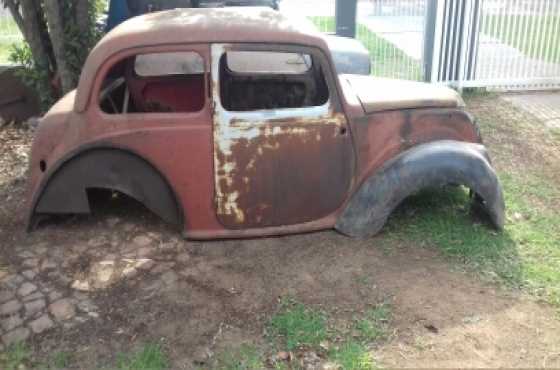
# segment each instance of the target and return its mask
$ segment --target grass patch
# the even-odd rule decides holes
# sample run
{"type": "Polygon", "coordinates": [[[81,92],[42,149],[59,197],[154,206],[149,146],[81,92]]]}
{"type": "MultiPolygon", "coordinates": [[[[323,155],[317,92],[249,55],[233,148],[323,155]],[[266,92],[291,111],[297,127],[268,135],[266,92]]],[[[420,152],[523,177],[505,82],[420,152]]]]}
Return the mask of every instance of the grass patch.
{"type": "Polygon", "coordinates": [[[359,339],[363,341],[371,343],[385,338],[387,333],[387,328],[391,313],[390,308],[387,304],[383,304],[369,310],[365,313],[364,317],[356,319],[354,324],[354,328],[357,333],[359,333],[359,339]]]}
{"type": "Polygon", "coordinates": [[[544,51],[544,60],[551,62],[560,62],[560,33],[557,32],[560,21],[560,16],[515,15],[487,15],[483,22],[482,32],[487,35],[498,38],[502,42],[515,48],[521,51],[528,56],[533,57],[541,58],[541,51],[544,51]]]}
{"type": "Polygon", "coordinates": [[[302,347],[317,347],[321,342],[327,338],[327,329],[325,316],[320,312],[309,309],[302,304],[289,299],[286,299],[281,302],[280,312],[273,316],[269,323],[269,330],[270,334],[281,338],[285,347],[288,351],[292,351],[302,347]]]}
{"type": "Polygon", "coordinates": [[[23,342],[8,346],[4,352],[0,354],[0,369],[11,370],[18,370],[25,367],[30,358],[30,352],[23,342]]]}
{"type": "Polygon", "coordinates": [[[468,192],[462,187],[457,188],[429,189],[409,198],[397,211],[389,223],[387,237],[411,241],[418,245],[435,246],[448,255],[474,266],[488,275],[513,286],[525,288],[553,303],[560,304],[560,217],[559,213],[546,206],[559,196],[558,190],[550,183],[535,175],[502,173],[501,180],[505,196],[507,221],[504,232],[498,233],[482,222],[473,222],[468,192]]]}
{"type": "Polygon", "coordinates": [[[61,369],[59,370],[65,369],[70,367],[70,363],[72,358],[71,354],[67,352],[57,352],[52,356],[52,360],[51,361],[52,365],[51,368],[54,369],[61,369]]]}
{"type": "Polygon", "coordinates": [[[345,370],[372,370],[377,368],[369,350],[364,344],[356,341],[348,341],[343,344],[329,353],[329,359],[338,364],[345,370]]]}
{"type": "Polygon", "coordinates": [[[22,37],[17,25],[13,19],[9,17],[0,17],[0,65],[5,64],[10,64],[9,58],[13,44],[21,44],[22,40],[22,37]]]}
{"type": "Polygon", "coordinates": [[[168,360],[161,347],[156,344],[147,344],[138,351],[131,354],[119,354],[117,361],[116,366],[111,368],[118,370],[163,370],[169,368],[168,360]]]}
{"type": "MultiPolygon", "coordinates": [[[[273,348],[303,353],[307,351],[311,351],[321,354],[323,361],[337,364],[346,370],[369,370],[377,368],[369,347],[379,341],[386,338],[391,314],[391,307],[386,304],[379,305],[369,310],[364,314],[354,318],[348,330],[339,331],[327,325],[328,319],[326,315],[306,307],[302,304],[290,299],[284,299],[281,303],[279,312],[273,316],[269,323],[269,330],[270,338],[274,344],[273,348]],[[329,349],[323,346],[325,342],[329,349]]],[[[297,361],[289,362],[280,362],[274,365],[276,369],[299,369],[297,361]]]]}
{"type": "MultiPolygon", "coordinates": [[[[364,25],[358,23],[356,38],[362,42],[369,52],[372,64],[372,75],[379,77],[383,77],[398,78],[414,80],[422,80],[422,72],[421,63],[411,58],[391,43],[372,32],[364,25]]],[[[331,16],[316,16],[309,19],[323,32],[335,32],[335,19],[331,16]]]]}
{"type": "Polygon", "coordinates": [[[212,368],[214,370],[256,370],[264,368],[263,361],[260,353],[255,346],[245,344],[237,348],[239,349],[227,351],[218,355],[212,368]]]}

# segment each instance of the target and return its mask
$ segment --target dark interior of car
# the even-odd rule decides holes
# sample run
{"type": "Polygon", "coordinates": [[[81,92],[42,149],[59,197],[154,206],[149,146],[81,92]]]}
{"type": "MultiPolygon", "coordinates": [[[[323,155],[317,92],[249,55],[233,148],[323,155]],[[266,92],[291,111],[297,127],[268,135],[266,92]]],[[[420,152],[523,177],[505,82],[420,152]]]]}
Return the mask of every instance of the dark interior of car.
{"type": "Polygon", "coordinates": [[[316,68],[314,64],[306,73],[298,74],[287,74],[241,73],[231,71],[228,67],[227,54],[224,54],[220,62],[220,92],[222,104],[227,111],[243,111],[305,107],[322,105],[328,98],[328,91],[321,68],[316,68]]]}
{"type": "MultiPolygon", "coordinates": [[[[197,112],[203,108],[205,99],[205,73],[140,76],[135,71],[135,56],[117,63],[111,70],[106,78],[100,96],[101,107],[104,112],[111,114],[142,112],[197,112]]],[[[284,108],[297,108],[323,105],[328,99],[328,90],[320,63],[314,63],[303,73],[257,73],[233,72],[228,66],[226,53],[220,61],[220,94],[223,107],[230,111],[266,110],[284,108]]]]}
{"type": "Polygon", "coordinates": [[[109,114],[143,112],[147,113],[154,112],[196,112],[202,109],[204,105],[205,83],[204,73],[196,74],[171,75],[142,77],[136,74],[134,70],[134,58],[129,58],[115,65],[109,73],[104,83],[100,99],[102,110],[109,114]]]}

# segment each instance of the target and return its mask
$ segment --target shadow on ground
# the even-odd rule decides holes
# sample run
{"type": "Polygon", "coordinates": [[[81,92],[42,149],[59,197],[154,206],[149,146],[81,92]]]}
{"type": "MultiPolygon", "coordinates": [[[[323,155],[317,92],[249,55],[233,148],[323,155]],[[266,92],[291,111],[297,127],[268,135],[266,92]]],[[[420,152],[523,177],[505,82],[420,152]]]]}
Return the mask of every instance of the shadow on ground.
{"type": "MultiPolygon", "coordinates": [[[[6,307],[6,298],[15,305],[2,316],[4,345],[18,336],[31,342],[38,357],[60,350],[74,353],[73,360],[79,366],[110,364],[116,353],[129,350],[139,343],[161,342],[176,368],[195,368],[223,349],[245,342],[267,347],[263,332],[266,322],[275,311],[281,297],[292,297],[305,304],[325,311],[336,325],[345,326],[357,314],[382,302],[390,303],[393,308],[393,334],[386,344],[376,349],[375,355],[381,363],[393,366],[451,365],[460,366],[532,366],[541,361],[558,340],[558,323],[550,319],[550,309],[482,282],[445,260],[428,245],[404,244],[382,235],[368,240],[350,239],[330,231],[292,236],[238,241],[195,242],[182,240],[177,231],[167,227],[136,203],[121,197],[107,197],[92,217],[63,218],[44,225],[28,236],[18,227],[8,234],[12,241],[3,248],[2,307],[6,307]]],[[[550,358],[551,364],[558,364],[559,358],[550,358]]]]}

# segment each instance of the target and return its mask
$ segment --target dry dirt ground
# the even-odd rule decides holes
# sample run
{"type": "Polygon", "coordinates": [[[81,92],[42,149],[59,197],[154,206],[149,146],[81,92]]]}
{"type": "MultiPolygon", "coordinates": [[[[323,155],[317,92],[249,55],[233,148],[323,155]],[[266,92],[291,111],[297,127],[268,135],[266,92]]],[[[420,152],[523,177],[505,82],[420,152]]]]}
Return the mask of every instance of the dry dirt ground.
{"type": "Polygon", "coordinates": [[[111,363],[116,353],[128,351],[146,342],[160,342],[175,368],[188,369],[199,367],[219,350],[247,342],[266,347],[265,324],[278,307],[279,298],[289,296],[307,305],[326,311],[335,325],[345,325],[355,314],[385,301],[392,306],[391,336],[373,352],[377,362],[386,367],[560,367],[560,323],[554,309],[521,293],[482,281],[476,274],[443,257],[434,249],[401,243],[391,243],[381,237],[355,241],[331,231],[285,237],[245,240],[206,242],[184,241],[178,232],[163,224],[136,203],[120,198],[103,199],[92,216],[54,220],[29,235],[24,232],[22,221],[27,154],[32,136],[30,131],[5,128],[0,133],[0,259],[0,330],[3,346],[19,339],[26,339],[38,360],[60,350],[72,353],[72,367],[97,368],[111,363]]]}

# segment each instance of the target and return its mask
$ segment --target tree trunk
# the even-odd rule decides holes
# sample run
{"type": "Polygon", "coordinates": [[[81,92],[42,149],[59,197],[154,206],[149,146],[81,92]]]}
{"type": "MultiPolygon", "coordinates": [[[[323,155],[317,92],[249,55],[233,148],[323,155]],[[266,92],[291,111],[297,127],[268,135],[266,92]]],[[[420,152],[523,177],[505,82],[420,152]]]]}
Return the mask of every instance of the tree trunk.
{"type": "Polygon", "coordinates": [[[6,0],[5,4],[9,9],[14,19],[21,31],[30,48],[35,63],[41,66],[52,73],[53,70],[51,62],[53,62],[49,39],[41,36],[46,32],[40,5],[36,0],[20,0],[21,12],[14,0],[6,0]]]}
{"type": "Polygon", "coordinates": [[[86,40],[88,44],[91,42],[90,37],[91,37],[90,33],[92,28],[91,22],[90,11],[90,0],[76,0],[76,4],[75,21],[79,29],[82,36],[86,40]]]}
{"type": "Polygon", "coordinates": [[[56,59],[57,71],[61,81],[62,89],[63,93],[67,93],[73,89],[75,85],[73,74],[67,62],[65,50],[65,27],[61,6],[60,8],[58,0],[44,0],[44,5],[45,13],[49,28],[54,54],[56,59]]]}

